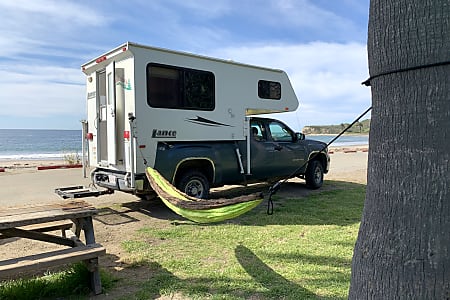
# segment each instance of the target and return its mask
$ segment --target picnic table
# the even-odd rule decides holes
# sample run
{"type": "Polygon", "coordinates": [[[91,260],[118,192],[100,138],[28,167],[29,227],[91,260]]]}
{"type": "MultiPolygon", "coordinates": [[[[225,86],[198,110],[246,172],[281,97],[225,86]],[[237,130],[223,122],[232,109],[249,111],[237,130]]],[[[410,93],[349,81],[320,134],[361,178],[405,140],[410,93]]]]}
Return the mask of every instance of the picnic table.
{"type": "Polygon", "coordinates": [[[97,212],[96,208],[81,199],[73,201],[62,201],[54,203],[16,207],[0,208],[0,239],[11,238],[24,238],[67,246],[67,248],[0,261],[0,279],[10,279],[32,271],[45,270],[52,267],[81,261],[85,262],[90,273],[91,290],[96,294],[101,294],[101,284],[98,266],[98,257],[105,253],[105,248],[101,245],[96,243],[92,218],[97,212]],[[61,236],[48,233],[61,230],[61,236]],[[84,232],[84,243],[80,239],[81,232],[84,232]]]}

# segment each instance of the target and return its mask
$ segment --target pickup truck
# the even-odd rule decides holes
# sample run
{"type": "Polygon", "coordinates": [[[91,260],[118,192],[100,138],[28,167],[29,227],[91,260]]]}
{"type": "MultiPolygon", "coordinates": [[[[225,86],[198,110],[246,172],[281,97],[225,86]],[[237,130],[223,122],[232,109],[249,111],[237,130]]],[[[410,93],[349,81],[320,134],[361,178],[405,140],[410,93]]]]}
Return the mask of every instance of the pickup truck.
{"type": "Polygon", "coordinates": [[[199,198],[208,198],[210,188],[233,184],[244,184],[258,182],[273,182],[288,177],[298,177],[304,179],[308,188],[315,189],[322,187],[324,174],[328,172],[330,159],[325,143],[318,141],[306,139],[304,134],[295,132],[281,121],[269,118],[253,117],[250,122],[252,136],[250,143],[250,156],[247,155],[248,146],[246,141],[229,142],[225,141],[178,142],[160,142],[157,148],[155,168],[179,189],[189,195],[199,198]],[[250,157],[250,174],[246,169],[248,157],[250,157]],[[314,159],[305,164],[310,158],[314,159]]]}

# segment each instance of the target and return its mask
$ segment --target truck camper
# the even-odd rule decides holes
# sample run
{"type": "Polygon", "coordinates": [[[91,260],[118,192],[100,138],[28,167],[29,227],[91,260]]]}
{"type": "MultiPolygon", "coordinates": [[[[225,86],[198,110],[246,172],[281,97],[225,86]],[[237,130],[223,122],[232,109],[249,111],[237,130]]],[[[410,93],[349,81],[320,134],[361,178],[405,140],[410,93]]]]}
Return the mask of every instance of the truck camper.
{"type": "Polygon", "coordinates": [[[282,122],[272,118],[259,118],[259,114],[292,112],[298,108],[298,100],[285,71],[238,63],[231,61],[141,45],[129,41],[82,65],[82,71],[86,76],[87,119],[83,131],[85,139],[84,147],[87,157],[83,163],[93,169],[91,175],[94,184],[112,191],[118,190],[144,196],[152,192],[144,172],[147,167],[155,168],[171,183],[186,194],[200,198],[207,198],[210,188],[230,184],[244,184],[249,182],[264,181],[291,175],[304,178],[308,187],[317,188],[321,186],[324,174],[328,171],[329,157],[323,143],[305,139],[303,134],[295,132],[282,122]],[[314,154],[314,159],[295,174],[290,174],[309,159],[314,154]]]}

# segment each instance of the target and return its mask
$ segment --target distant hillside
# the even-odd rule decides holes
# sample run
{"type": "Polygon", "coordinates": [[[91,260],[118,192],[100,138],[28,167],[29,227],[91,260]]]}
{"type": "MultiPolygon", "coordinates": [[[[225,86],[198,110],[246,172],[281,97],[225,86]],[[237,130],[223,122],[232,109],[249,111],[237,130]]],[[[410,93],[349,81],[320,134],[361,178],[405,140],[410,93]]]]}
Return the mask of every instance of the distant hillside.
{"type": "MultiPolygon", "coordinates": [[[[351,123],[342,123],[338,125],[320,125],[304,126],[302,132],[305,134],[338,134],[347,127],[351,123]]],[[[370,130],[370,119],[367,119],[360,122],[355,123],[347,132],[357,134],[361,133],[362,134],[368,134],[370,130]]]]}

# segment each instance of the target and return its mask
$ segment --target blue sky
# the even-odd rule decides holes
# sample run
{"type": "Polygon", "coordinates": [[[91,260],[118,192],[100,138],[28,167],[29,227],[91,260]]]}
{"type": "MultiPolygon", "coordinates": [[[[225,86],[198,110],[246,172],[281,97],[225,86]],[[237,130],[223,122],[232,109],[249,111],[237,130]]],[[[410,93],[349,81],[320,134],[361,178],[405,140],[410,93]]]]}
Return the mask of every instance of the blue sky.
{"type": "Polygon", "coordinates": [[[360,85],[368,76],[366,45],[369,0],[249,0],[245,1],[227,0],[139,0],[117,1],[14,0],[0,1],[0,128],[81,129],[80,120],[86,117],[84,75],[80,69],[81,64],[127,41],[153,46],[184,51],[252,64],[283,69],[288,73],[300,103],[298,111],[284,118],[293,128],[300,129],[306,125],[335,124],[350,122],[371,105],[370,89],[360,85]]]}

